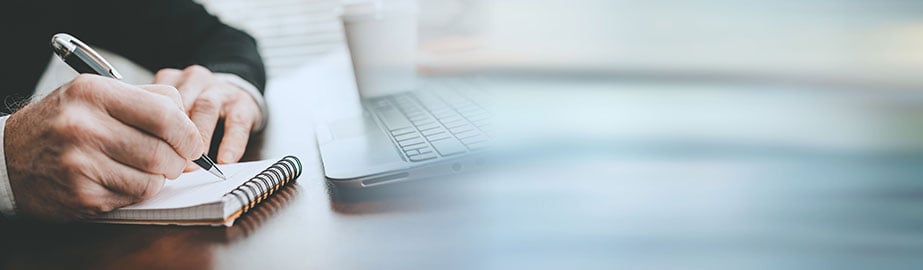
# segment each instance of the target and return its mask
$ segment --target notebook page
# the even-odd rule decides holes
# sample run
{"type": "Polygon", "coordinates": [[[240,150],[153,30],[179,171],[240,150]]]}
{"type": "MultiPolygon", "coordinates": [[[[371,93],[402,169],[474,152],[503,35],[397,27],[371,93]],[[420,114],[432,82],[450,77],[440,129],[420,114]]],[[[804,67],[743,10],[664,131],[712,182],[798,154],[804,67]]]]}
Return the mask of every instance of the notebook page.
{"type": "Polygon", "coordinates": [[[124,210],[140,210],[180,208],[212,203],[221,201],[222,196],[250,179],[277,161],[277,159],[231,164],[218,165],[228,178],[226,181],[222,180],[202,169],[187,173],[174,180],[167,180],[161,191],[151,199],[132,205],[120,208],[124,210]]]}

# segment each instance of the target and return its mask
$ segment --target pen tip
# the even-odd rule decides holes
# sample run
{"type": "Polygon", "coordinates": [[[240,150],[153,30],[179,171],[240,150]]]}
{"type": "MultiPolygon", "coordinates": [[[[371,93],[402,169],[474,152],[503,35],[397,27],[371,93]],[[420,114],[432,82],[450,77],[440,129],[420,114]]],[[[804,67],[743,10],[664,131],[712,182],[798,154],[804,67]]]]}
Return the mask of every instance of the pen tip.
{"type": "Polygon", "coordinates": [[[227,180],[227,178],[223,172],[216,166],[212,166],[208,171],[212,174],[224,180],[227,180]]]}

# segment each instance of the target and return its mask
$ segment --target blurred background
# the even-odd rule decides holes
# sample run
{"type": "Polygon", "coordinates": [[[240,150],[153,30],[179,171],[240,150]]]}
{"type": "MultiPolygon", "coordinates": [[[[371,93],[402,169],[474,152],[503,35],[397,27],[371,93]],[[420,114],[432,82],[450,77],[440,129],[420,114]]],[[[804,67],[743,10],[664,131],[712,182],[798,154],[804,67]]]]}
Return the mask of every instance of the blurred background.
{"type": "MultiPolygon", "coordinates": [[[[258,241],[320,252],[306,264],[329,268],[358,268],[369,263],[400,268],[498,269],[502,268],[611,269],[618,266],[639,269],[920,269],[923,246],[923,63],[923,0],[813,0],[791,1],[751,0],[710,1],[702,0],[418,0],[416,69],[421,78],[477,77],[504,111],[497,119],[516,163],[504,158],[494,162],[503,169],[453,188],[465,201],[432,205],[437,210],[363,216],[387,226],[368,229],[347,213],[315,215],[301,238],[266,232],[287,227],[278,222],[267,225],[258,241]],[[381,250],[362,243],[393,243],[393,249],[381,250]],[[400,229],[407,224],[428,228],[409,232],[400,229]]],[[[270,77],[269,104],[276,98],[301,98],[313,112],[313,121],[298,131],[310,134],[312,123],[361,112],[356,102],[350,106],[324,104],[319,96],[357,97],[353,88],[327,87],[325,76],[315,76],[316,84],[294,84],[306,69],[320,74],[346,64],[329,58],[347,51],[341,16],[349,0],[200,0],[211,12],[258,38],[270,77]],[[286,97],[274,94],[288,87],[286,97]]],[[[38,88],[52,89],[73,75],[56,62],[38,88]]],[[[258,252],[260,246],[247,241],[226,251],[258,252]]],[[[141,71],[127,77],[137,82],[150,81],[150,75],[141,71]]],[[[269,153],[285,152],[288,146],[266,142],[269,153]]],[[[327,212],[323,206],[296,206],[289,214],[308,208],[327,212]]],[[[287,261],[281,258],[272,266],[285,267],[287,261]]],[[[304,112],[274,108],[273,113],[304,112]]],[[[283,216],[280,221],[297,221],[297,217],[283,216]]],[[[248,263],[242,259],[219,267],[248,263]]],[[[282,132],[271,125],[266,133],[282,132]]]]}
{"type": "MultiPolygon", "coordinates": [[[[441,71],[490,68],[573,72],[578,71],[608,74],[658,73],[680,75],[718,76],[859,83],[919,84],[915,71],[923,64],[921,15],[923,7],[918,1],[815,0],[791,2],[761,0],[719,1],[660,1],[542,0],[536,1],[514,0],[495,1],[475,0],[420,0],[419,20],[421,65],[441,71]]],[[[254,34],[260,41],[272,75],[280,75],[315,55],[320,54],[343,42],[339,20],[342,2],[325,0],[273,0],[256,2],[239,0],[202,0],[209,9],[229,22],[254,34]]]]}
{"type": "MultiPolygon", "coordinates": [[[[418,24],[419,36],[418,68],[428,73],[500,70],[577,73],[610,76],[639,75],[818,82],[842,84],[877,84],[913,87],[921,83],[915,71],[923,65],[923,20],[923,5],[917,1],[888,0],[878,1],[844,0],[816,0],[785,2],[764,0],[702,1],[502,0],[419,0],[418,24]]],[[[248,31],[259,40],[271,77],[282,76],[311,59],[344,45],[341,20],[343,5],[362,0],[270,0],[257,2],[240,0],[199,0],[212,12],[231,24],[248,31]]]]}

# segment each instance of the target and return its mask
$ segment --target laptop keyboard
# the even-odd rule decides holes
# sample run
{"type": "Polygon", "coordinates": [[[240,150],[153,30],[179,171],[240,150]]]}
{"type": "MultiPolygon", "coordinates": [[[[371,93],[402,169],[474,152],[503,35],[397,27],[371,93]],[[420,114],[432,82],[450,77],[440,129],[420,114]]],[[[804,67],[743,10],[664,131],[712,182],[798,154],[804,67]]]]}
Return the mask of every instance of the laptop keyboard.
{"type": "Polygon", "coordinates": [[[486,147],[490,137],[487,130],[490,114],[486,109],[468,97],[448,87],[436,87],[421,91],[410,92],[367,100],[366,107],[379,118],[397,146],[404,154],[408,161],[417,162],[479,150],[486,147]]]}

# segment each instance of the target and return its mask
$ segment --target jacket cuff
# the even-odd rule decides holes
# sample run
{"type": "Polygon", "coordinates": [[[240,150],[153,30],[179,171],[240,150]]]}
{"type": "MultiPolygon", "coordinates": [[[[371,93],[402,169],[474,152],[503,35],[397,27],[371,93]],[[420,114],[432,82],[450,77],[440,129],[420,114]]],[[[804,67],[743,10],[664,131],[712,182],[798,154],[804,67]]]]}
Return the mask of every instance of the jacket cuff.
{"type": "Polygon", "coordinates": [[[4,145],[5,131],[5,125],[10,115],[0,117],[0,214],[6,217],[13,217],[16,213],[16,208],[15,201],[10,182],[5,159],[4,145]]]}

